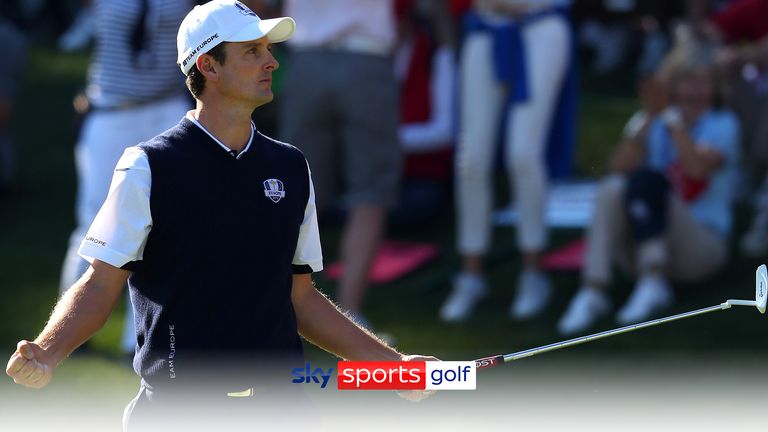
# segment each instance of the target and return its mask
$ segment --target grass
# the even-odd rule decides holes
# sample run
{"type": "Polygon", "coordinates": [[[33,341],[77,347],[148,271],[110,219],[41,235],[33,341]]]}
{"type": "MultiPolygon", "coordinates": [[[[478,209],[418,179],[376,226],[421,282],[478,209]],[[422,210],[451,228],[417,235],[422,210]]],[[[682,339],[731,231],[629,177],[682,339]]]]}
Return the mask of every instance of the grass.
{"type": "MultiPolygon", "coordinates": [[[[19,189],[0,203],[0,262],[2,266],[0,288],[4,301],[0,303],[0,347],[9,355],[20,338],[33,338],[41,329],[56,299],[60,265],[74,221],[75,175],[73,157],[75,138],[70,98],[83,85],[87,58],[83,55],[65,55],[40,46],[32,51],[13,132],[18,149],[19,189]]],[[[489,258],[491,295],[479,305],[471,320],[461,325],[445,325],[437,319],[437,309],[446,296],[457,262],[454,250],[454,224],[450,202],[441,216],[426,228],[409,232],[392,232],[390,237],[438,243],[441,253],[436,262],[393,284],[371,287],[364,308],[375,328],[393,335],[400,350],[433,354],[446,359],[464,359],[519,350],[560,340],[553,327],[578,285],[578,274],[554,274],[557,297],[545,314],[529,323],[516,323],[508,319],[507,312],[519,265],[512,230],[500,229],[494,233],[494,246],[489,258]]],[[[697,318],[561,352],[557,358],[565,360],[589,353],[609,357],[674,353],[688,359],[715,352],[766,358],[768,351],[764,318],[749,310],[738,310],[697,318]]],[[[106,401],[119,400],[121,404],[135,393],[137,379],[119,358],[118,346],[124,308],[122,302],[106,325],[92,340],[96,354],[69,359],[59,371],[59,386],[70,386],[85,391],[107,382],[106,401]]],[[[623,123],[636,107],[630,97],[601,94],[585,86],[581,101],[577,171],[580,176],[596,177],[602,174],[607,156],[619,136],[623,123]]],[[[726,272],[705,284],[679,288],[677,305],[669,312],[680,312],[720,303],[727,298],[750,298],[753,294],[753,271],[758,262],[736,256],[726,272]]],[[[327,263],[337,259],[339,228],[327,227],[322,234],[327,263]]],[[[618,304],[627,296],[631,282],[620,277],[612,294],[618,304]]],[[[29,393],[0,380],[0,395],[25,398],[29,393]]],[[[577,231],[554,231],[552,244],[559,245],[582,234],[577,231]]],[[[321,363],[332,363],[333,357],[309,347],[307,356],[321,363]]],[[[336,287],[321,274],[317,277],[320,288],[332,295],[336,287]]],[[[749,215],[741,206],[737,210],[738,225],[743,228],[749,215]]],[[[608,319],[599,324],[598,329],[612,328],[613,323],[608,319]]]]}

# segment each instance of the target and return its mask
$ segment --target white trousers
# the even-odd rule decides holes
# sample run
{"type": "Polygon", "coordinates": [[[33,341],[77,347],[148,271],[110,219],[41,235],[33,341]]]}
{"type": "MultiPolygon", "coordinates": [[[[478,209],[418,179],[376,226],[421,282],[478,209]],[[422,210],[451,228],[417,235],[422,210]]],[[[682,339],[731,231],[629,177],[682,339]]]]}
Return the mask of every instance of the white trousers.
{"type": "MultiPolygon", "coordinates": [[[[570,34],[567,23],[561,15],[542,18],[525,26],[522,35],[526,56],[529,97],[527,101],[515,104],[506,112],[508,128],[504,141],[507,167],[515,202],[520,216],[517,239],[519,249],[524,252],[539,252],[546,246],[546,230],[544,215],[548,183],[545,162],[546,144],[554,112],[570,59],[570,34]]],[[[501,112],[506,106],[508,88],[495,78],[492,36],[484,32],[476,32],[468,35],[464,43],[461,63],[461,130],[459,136],[456,162],[457,180],[458,247],[461,254],[484,254],[489,247],[493,190],[492,175],[496,153],[495,140],[500,126],[501,112]]]]}
{"type": "MultiPolygon", "coordinates": [[[[180,96],[128,109],[95,111],[88,114],[83,125],[75,151],[75,157],[78,185],[76,204],[76,227],[71,235],[61,274],[60,289],[62,293],[71,287],[87,269],[88,263],[77,255],[78,248],[107,195],[115,166],[126,148],[147,140],[176,125],[191,107],[187,97],[180,96]]],[[[127,307],[122,346],[125,352],[132,350],[135,345],[135,327],[132,307],[127,307]]]]}
{"type": "Polygon", "coordinates": [[[626,177],[611,174],[601,182],[593,216],[587,232],[587,246],[582,277],[585,285],[609,285],[612,279],[612,271],[615,264],[632,274],[641,274],[651,269],[661,269],[672,282],[698,282],[710,277],[728,262],[728,242],[694,218],[688,206],[677,197],[670,198],[667,229],[661,238],[640,243],[633,240],[625,206],[626,177]]]}

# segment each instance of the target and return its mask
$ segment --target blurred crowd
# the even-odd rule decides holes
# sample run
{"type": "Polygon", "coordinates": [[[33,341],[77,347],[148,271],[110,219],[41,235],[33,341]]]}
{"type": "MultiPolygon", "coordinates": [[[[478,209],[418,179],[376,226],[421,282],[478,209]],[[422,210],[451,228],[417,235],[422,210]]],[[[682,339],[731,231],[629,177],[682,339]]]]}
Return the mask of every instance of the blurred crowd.
{"type": "MultiPolygon", "coordinates": [[[[614,310],[607,294],[617,267],[636,281],[627,302],[615,311],[621,325],[647,320],[673,304],[676,283],[704,282],[729,264],[734,202],[741,198],[754,209],[750,225],[738,243],[741,254],[760,257],[768,251],[768,0],[241,0],[263,18],[289,14],[298,22],[297,34],[286,45],[274,47],[281,65],[274,80],[275,102],[254,112],[255,125],[264,133],[300,147],[311,166],[321,224],[341,223],[339,256],[344,268],[335,299],[360,325],[371,326],[365,316],[368,275],[388,226],[420,228],[430,225],[441,212],[455,211],[458,267],[438,316],[445,322],[463,322],[490,291],[485,258],[492,245],[492,221],[497,173],[503,172],[519,216],[515,232],[522,270],[510,290],[510,318],[523,321],[544,312],[556,288],[541,263],[550,246],[545,213],[550,180],[572,178],[578,113],[578,72],[604,77],[625,70],[635,75],[638,111],[628,119],[622,136],[605,138],[618,142],[604,178],[599,181],[593,216],[584,233],[586,245],[580,287],[556,327],[564,335],[583,333],[614,310]]],[[[83,273],[86,263],[76,255],[76,247],[106,196],[113,168],[124,148],[149,138],[175,124],[192,105],[176,65],[176,30],[194,0],[26,0],[0,2],[0,34],[7,53],[0,69],[0,189],[13,189],[16,162],[10,128],[25,69],[25,53],[37,44],[54,44],[61,52],[92,51],[80,109],[86,114],[75,149],[78,176],[77,221],[62,273],[62,290],[83,273]]],[[[133,351],[132,317],[128,316],[123,348],[133,351]]]]}

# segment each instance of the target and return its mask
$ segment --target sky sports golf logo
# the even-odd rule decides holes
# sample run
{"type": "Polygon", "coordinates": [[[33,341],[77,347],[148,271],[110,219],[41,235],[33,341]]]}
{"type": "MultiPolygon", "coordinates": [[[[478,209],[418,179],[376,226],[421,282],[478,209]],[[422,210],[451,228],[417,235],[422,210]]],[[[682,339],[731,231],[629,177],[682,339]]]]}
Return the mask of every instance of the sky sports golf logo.
{"type": "Polygon", "coordinates": [[[337,386],[338,390],[476,390],[476,366],[474,362],[448,361],[434,361],[386,362],[365,361],[361,362],[338,362],[337,386]]]}
{"type": "MultiPolygon", "coordinates": [[[[447,361],[441,362],[407,361],[343,361],[337,363],[337,389],[342,390],[476,390],[476,362],[447,361]]],[[[319,384],[321,389],[326,389],[335,368],[324,369],[320,367],[313,368],[310,362],[306,362],[304,367],[292,368],[292,384],[319,384]]]]}

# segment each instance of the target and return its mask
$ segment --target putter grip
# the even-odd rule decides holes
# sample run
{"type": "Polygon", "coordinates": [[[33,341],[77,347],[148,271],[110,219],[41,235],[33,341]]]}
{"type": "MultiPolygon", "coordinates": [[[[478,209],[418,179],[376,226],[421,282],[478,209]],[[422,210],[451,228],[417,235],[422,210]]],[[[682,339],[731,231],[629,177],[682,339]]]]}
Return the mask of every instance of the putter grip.
{"type": "Polygon", "coordinates": [[[477,370],[478,369],[483,369],[493,367],[504,363],[504,356],[502,355],[487,357],[475,360],[477,370]]]}

